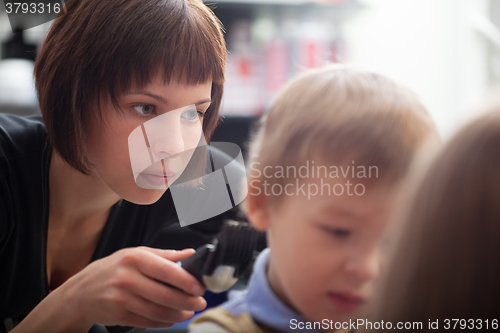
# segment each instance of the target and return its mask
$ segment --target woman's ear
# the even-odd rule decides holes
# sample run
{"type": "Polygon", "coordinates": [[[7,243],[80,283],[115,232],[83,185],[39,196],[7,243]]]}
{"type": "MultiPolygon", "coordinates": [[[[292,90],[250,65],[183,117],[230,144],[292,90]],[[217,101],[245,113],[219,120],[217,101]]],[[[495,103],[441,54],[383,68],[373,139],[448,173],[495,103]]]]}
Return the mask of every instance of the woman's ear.
{"type": "Polygon", "coordinates": [[[250,192],[246,199],[246,213],[247,217],[251,223],[254,228],[260,231],[266,231],[269,227],[269,215],[266,209],[266,205],[265,198],[263,194],[256,195],[256,194],[250,192]]]}

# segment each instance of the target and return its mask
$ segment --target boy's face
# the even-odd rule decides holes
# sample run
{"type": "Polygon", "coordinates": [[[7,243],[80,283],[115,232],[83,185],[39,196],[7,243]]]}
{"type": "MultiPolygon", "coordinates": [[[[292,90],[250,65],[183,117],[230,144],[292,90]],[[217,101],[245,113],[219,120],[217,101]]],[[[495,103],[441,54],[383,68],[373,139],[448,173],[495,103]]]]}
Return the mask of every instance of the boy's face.
{"type": "MultiPolygon", "coordinates": [[[[396,189],[377,186],[367,186],[365,194],[360,196],[344,194],[340,196],[324,194],[309,197],[302,195],[284,196],[279,203],[265,207],[266,197],[260,197],[264,204],[255,210],[249,209],[249,217],[256,227],[268,230],[268,240],[271,252],[267,275],[271,287],[283,301],[311,321],[319,321],[326,319],[341,322],[364,315],[365,304],[372,296],[374,280],[379,276],[381,261],[380,245],[383,235],[387,228],[390,215],[394,204],[396,189]]],[[[332,188],[336,183],[328,179],[332,188]]],[[[314,179],[307,183],[315,183],[314,179]]]]}

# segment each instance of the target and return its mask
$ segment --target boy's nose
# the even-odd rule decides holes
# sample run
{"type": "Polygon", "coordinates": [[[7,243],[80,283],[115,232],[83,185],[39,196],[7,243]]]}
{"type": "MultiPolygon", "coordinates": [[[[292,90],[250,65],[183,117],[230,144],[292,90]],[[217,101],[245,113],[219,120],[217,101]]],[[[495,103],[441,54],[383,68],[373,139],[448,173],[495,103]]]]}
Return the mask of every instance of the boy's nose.
{"type": "Polygon", "coordinates": [[[368,250],[360,253],[354,256],[347,262],[346,267],[346,272],[352,280],[359,284],[378,278],[380,275],[380,267],[381,263],[380,252],[379,250],[368,250]]]}

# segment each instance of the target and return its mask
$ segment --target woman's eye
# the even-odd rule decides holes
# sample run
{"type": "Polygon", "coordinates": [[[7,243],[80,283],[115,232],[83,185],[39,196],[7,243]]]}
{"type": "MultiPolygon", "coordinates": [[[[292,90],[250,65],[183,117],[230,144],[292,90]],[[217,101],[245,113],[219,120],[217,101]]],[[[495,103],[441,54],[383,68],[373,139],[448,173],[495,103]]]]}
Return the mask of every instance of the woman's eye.
{"type": "Polygon", "coordinates": [[[194,110],[190,110],[188,111],[187,111],[182,114],[182,118],[183,118],[189,121],[194,122],[192,121],[197,121],[199,117],[203,117],[204,115],[204,113],[200,111],[194,110]]]}
{"type": "Polygon", "coordinates": [[[152,105],[137,105],[133,107],[137,112],[138,113],[142,115],[147,115],[151,114],[154,110],[154,106],[152,105]]]}

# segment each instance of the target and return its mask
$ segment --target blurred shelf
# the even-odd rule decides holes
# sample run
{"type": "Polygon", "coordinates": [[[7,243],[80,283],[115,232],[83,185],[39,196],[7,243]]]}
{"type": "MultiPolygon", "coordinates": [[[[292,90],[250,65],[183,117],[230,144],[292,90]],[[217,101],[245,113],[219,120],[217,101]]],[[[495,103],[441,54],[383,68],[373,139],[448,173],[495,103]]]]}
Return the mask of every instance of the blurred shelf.
{"type": "Polygon", "coordinates": [[[213,3],[218,4],[216,3],[229,4],[238,4],[261,5],[295,5],[314,4],[318,4],[309,0],[220,0],[215,2],[210,1],[206,1],[204,2],[208,4],[213,3]]]}
{"type": "Polygon", "coordinates": [[[223,0],[213,1],[205,0],[204,2],[207,4],[216,4],[220,3],[225,4],[239,4],[262,5],[312,5],[335,6],[343,6],[358,2],[355,0],[327,0],[323,1],[305,0],[223,0]]]}

